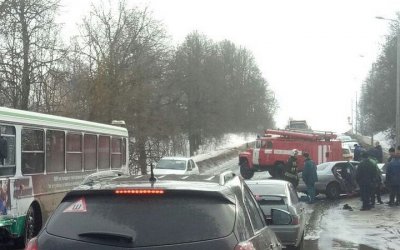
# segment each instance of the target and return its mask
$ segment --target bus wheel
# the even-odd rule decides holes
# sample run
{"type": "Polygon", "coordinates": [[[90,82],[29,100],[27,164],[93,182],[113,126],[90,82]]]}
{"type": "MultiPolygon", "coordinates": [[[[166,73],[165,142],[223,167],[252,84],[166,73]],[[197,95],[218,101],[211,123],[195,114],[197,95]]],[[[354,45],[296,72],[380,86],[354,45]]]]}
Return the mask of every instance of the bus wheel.
{"type": "Polygon", "coordinates": [[[246,179],[251,179],[254,175],[254,171],[250,169],[248,163],[246,159],[245,161],[243,161],[240,165],[240,172],[243,178],[246,179]]]}
{"type": "Polygon", "coordinates": [[[24,242],[26,245],[29,241],[29,240],[36,236],[39,232],[41,228],[41,222],[42,220],[40,210],[37,204],[32,204],[29,208],[26,215],[25,222],[24,242]]]}

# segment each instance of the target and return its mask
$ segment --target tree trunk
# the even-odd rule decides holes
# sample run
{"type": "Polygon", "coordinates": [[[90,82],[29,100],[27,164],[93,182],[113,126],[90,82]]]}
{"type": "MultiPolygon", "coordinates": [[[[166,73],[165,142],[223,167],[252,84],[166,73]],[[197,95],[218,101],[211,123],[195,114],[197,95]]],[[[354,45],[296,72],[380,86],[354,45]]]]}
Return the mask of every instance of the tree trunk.
{"type": "Polygon", "coordinates": [[[20,108],[24,110],[28,110],[29,101],[30,85],[30,79],[29,72],[30,74],[29,65],[29,45],[30,43],[28,29],[28,24],[26,23],[25,16],[25,6],[24,1],[21,1],[20,10],[19,16],[21,24],[21,29],[23,44],[23,61],[22,84],[22,94],[21,99],[20,108]]]}
{"type": "Polygon", "coordinates": [[[145,146],[146,142],[145,138],[144,138],[140,136],[138,140],[137,147],[138,147],[139,157],[139,167],[141,170],[142,175],[148,174],[147,173],[147,157],[146,150],[145,146]]]}

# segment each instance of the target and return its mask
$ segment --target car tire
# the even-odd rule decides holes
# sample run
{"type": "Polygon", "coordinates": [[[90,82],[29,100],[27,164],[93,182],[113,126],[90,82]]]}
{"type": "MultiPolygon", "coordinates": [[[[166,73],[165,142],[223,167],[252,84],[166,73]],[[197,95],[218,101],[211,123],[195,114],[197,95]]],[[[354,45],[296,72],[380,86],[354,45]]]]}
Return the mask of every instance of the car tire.
{"type": "Polygon", "coordinates": [[[254,175],[254,171],[249,168],[249,165],[247,161],[248,160],[244,160],[240,165],[240,172],[241,176],[245,179],[251,179],[254,175]]]}
{"type": "Polygon", "coordinates": [[[338,199],[340,195],[340,190],[341,192],[340,185],[337,183],[334,182],[329,184],[328,185],[326,189],[326,196],[330,199],[335,200],[333,199],[338,199]]]}

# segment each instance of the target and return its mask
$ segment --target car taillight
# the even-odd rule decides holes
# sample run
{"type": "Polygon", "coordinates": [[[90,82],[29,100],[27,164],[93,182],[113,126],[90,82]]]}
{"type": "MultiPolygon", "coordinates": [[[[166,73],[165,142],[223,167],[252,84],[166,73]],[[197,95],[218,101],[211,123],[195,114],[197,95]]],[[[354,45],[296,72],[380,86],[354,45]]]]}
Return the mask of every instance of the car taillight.
{"type": "Polygon", "coordinates": [[[244,241],[246,242],[241,242],[236,245],[234,249],[235,250],[256,250],[256,249],[253,244],[253,243],[249,241],[244,241]]]}
{"type": "Polygon", "coordinates": [[[160,195],[164,194],[165,191],[161,189],[117,189],[116,191],[115,189],[115,194],[119,194],[136,195],[160,195]]]}
{"type": "Polygon", "coordinates": [[[38,250],[37,238],[35,237],[36,238],[32,238],[28,243],[25,248],[25,250],[38,250]]]}
{"type": "Polygon", "coordinates": [[[297,216],[292,216],[292,223],[290,224],[294,225],[298,225],[299,223],[299,217],[297,216]]]}

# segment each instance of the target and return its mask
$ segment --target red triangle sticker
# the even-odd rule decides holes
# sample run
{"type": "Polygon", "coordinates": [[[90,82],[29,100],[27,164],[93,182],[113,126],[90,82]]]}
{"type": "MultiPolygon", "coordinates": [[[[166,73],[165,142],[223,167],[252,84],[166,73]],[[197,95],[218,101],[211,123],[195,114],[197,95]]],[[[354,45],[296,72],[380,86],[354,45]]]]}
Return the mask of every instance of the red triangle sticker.
{"type": "Polygon", "coordinates": [[[82,198],[75,202],[62,212],[85,212],[87,211],[86,206],[86,202],[84,197],[82,197],[82,198]]]}

